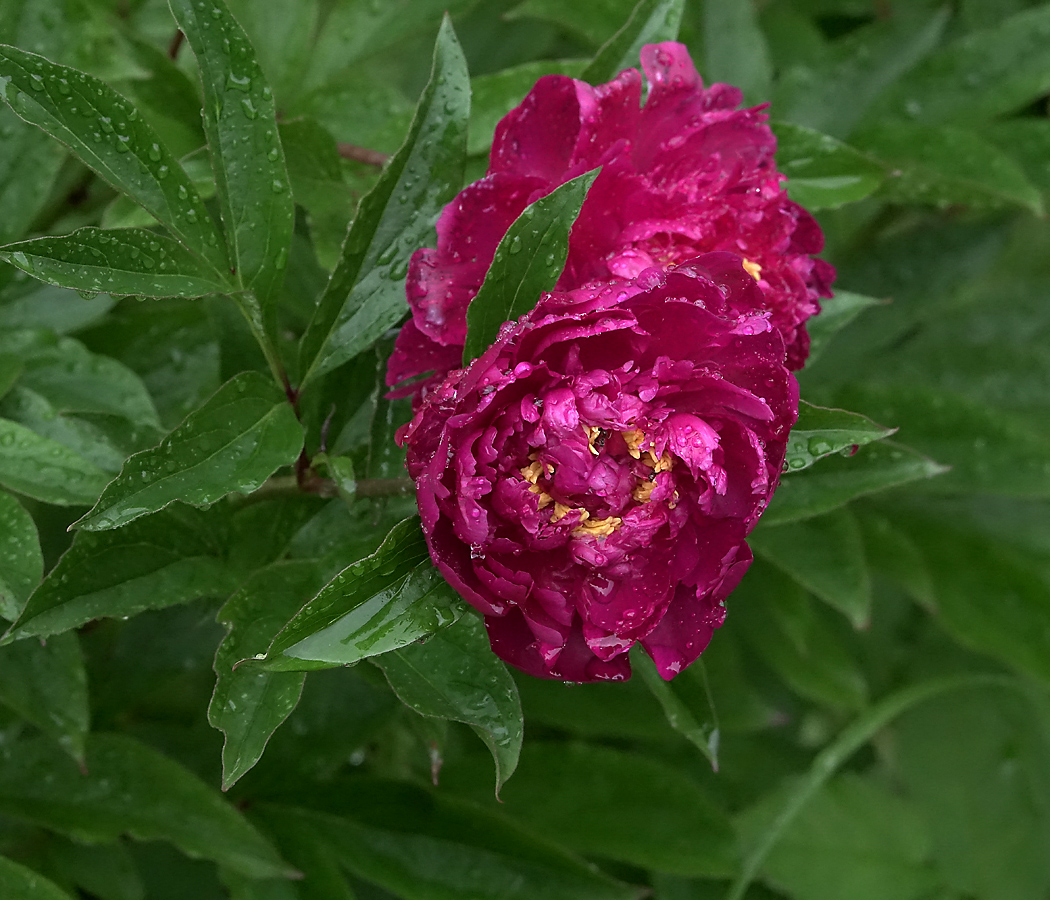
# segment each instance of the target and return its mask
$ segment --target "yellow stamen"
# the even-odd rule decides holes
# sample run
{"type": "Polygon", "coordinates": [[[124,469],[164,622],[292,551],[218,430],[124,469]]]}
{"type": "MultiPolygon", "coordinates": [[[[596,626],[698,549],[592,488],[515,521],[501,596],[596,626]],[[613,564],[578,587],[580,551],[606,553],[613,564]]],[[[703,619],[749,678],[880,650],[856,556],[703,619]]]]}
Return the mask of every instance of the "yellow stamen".
{"type": "MultiPolygon", "coordinates": [[[[556,501],[554,502],[554,512],[550,520],[553,523],[557,522],[570,512],[574,508],[556,501]]],[[[585,518],[589,515],[586,510],[582,510],[583,517],[585,518]]]]}
{"type": "Polygon", "coordinates": [[[762,267],[760,264],[747,259],[742,260],[742,266],[755,281],[759,281],[761,276],[762,267]]]}
{"type": "Polygon", "coordinates": [[[673,466],[673,461],[669,452],[665,450],[663,454],[658,458],[652,450],[647,450],[647,458],[642,460],[644,465],[652,467],[655,474],[665,471],[669,471],[673,466]]]}
{"type": "Polygon", "coordinates": [[[539,479],[544,473],[542,463],[535,461],[528,466],[524,467],[519,470],[525,480],[531,483],[532,485],[536,485],[539,479]]]}
{"type": "Polygon", "coordinates": [[[612,516],[604,519],[588,519],[580,523],[572,532],[575,537],[591,536],[596,537],[603,537],[613,534],[621,525],[623,520],[619,517],[612,516]]]}
{"type": "Polygon", "coordinates": [[[646,503],[650,502],[652,494],[656,486],[655,481],[642,481],[635,485],[632,491],[632,496],[635,501],[642,503],[646,503]]]}
{"type": "Polygon", "coordinates": [[[593,426],[584,426],[584,429],[587,435],[589,450],[593,455],[598,456],[600,451],[595,446],[595,442],[601,432],[600,428],[593,426]]]}
{"type": "Polygon", "coordinates": [[[645,439],[644,433],[638,429],[633,429],[630,431],[621,433],[631,456],[636,459],[640,459],[641,455],[641,445],[645,439]]]}

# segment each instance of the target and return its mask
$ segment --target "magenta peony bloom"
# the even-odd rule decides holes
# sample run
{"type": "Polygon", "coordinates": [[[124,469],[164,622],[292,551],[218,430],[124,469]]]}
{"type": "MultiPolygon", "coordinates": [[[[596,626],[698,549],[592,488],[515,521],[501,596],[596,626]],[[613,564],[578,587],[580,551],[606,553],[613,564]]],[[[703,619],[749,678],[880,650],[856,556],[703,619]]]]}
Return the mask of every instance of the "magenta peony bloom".
{"type": "Polygon", "coordinates": [[[639,640],[667,679],[698,658],[724,617],[723,601],[745,572],[752,556],[744,541],[775,490],[798,403],[797,383],[784,364],[784,340],[765,312],[739,315],[734,310],[761,307],[761,290],[733,253],[708,253],[668,271],[650,267],[636,278],[543,296],[535,310],[504,327],[495,343],[468,367],[453,372],[425,397],[414,419],[397,435],[406,448],[430,555],[450,584],[484,615],[493,648],[500,657],[532,675],[574,681],[621,680],[630,676],[628,649],[639,640]]]}
{"type": "Polygon", "coordinates": [[[611,278],[632,278],[651,266],[669,268],[703,252],[725,250],[739,254],[761,288],[756,309],[766,310],[784,338],[789,369],[802,368],[809,350],[804,321],[820,310],[818,298],[829,296],[834,269],[811,255],[823,249],[823,235],[811,215],[787,198],[774,162],[776,142],[760,109],[736,109],[742,98],[738,89],[718,83],[705,90],[683,44],[647,45],[640,54],[650,91],[641,107],[641,76],[632,68],[598,88],[564,76],[545,76],[497,126],[487,176],[463,190],[438,219],[438,247],[415,252],[406,285],[413,318],[403,329],[387,373],[390,386],[434,370],[431,385],[459,363],[466,332],[466,307],[479,289],[500,239],[526,206],[582,172],[602,166],[571,235],[568,263],[556,289],[566,291],[611,278]]]}

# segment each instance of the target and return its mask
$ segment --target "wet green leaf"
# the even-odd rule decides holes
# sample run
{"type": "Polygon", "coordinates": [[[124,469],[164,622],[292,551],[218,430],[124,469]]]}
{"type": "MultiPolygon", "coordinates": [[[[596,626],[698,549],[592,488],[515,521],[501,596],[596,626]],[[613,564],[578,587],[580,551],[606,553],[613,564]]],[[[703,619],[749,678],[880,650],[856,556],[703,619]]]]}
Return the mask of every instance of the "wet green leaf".
{"type": "Polygon", "coordinates": [[[4,331],[26,329],[47,328],[60,335],[76,331],[96,323],[118,302],[107,294],[100,294],[88,300],[74,292],[41,283],[19,273],[22,283],[9,285],[0,291],[0,328],[4,331]]]}
{"type": "Polygon", "coordinates": [[[75,758],[83,760],[85,739],[89,725],[87,677],[78,639],[74,634],[60,634],[43,641],[31,639],[0,647],[0,701],[54,739],[75,758]]]}
{"type": "Polygon", "coordinates": [[[632,67],[640,67],[640,51],[645,44],[676,40],[685,6],[684,0],[639,0],[630,17],[620,29],[601,46],[596,55],[579,77],[584,81],[594,84],[606,82],[614,78],[619,72],[632,67]]]}
{"type": "Polygon", "coordinates": [[[127,833],[139,840],[167,840],[191,857],[211,860],[239,872],[257,877],[289,875],[290,871],[270,844],[216,792],[179,764],[132,738],[114,735],[93,735],[88,740],[85,773],[56,746],[46,741],[21,741],[15,753],[11,746],[5,747],[0,774],[0,808],[6,815],[39,824],[80,839],[91,841],[112,841],[127,833]]]}
{"type": "Polygon", "coordinates": [[[833,208],[861,200],[873,193],[882,183],[888,172],[883,165],[852,147],[829,136],[802,126],[779,122],[772,125],[777,141],[777,168],[788,177],[787,189],[790,198],[810,210],[833,208]]]}
{"type": "Polygon", "coordinates": [[[39,56],[11,47],[0,46],[0,84],[5,99],[15,113],[68,146],[81,160],[117,189],[129,195],[175,234],[186,247],[211,266],[219,279],[229,269],[218,230],[189,178],[149,124],[144,121],[132,104],[98,79],[77,70],[54,64],[39,56]]]}
{"type": "Polygon", "coordinates": [[[58,172],[62,157],[62,148],[45,134],[20,122],[11,110],[0,107],[0,207],[6,211],[0,226],[0,244],[21,238],[28,229],[38,211],[47,199],[48,191],[58,172]]]}
{"type": "Polygon", "coordinates": [[[93,503],[106,485],[108,477],[101,469],[58,442],[42,436],[13,421],[0,418],[0,484],[11,490],[45,502],[60,505],[85,505],[93,503]]]}
{"type": "Polygon", "coordinates": [[[506,667],[492,652],[484,626],[478,617],[466,614],[456,622],[419,643],[373,657],[373,661],[382,669],[394,691],[404,703],[422,715],[463,722],[471,726],[491,750],[496,767],[496,795],[515,771],[521,749],[524,725],[517,688],[506,667]]]}
{"type": "Polygon", "coordinates": [[[852,447],[864,445],[884,438],[894,433],[896,429],[883,427],[862,415],[839,409],[823,408],[800,400],[798,422],[792,427],[787,446],[784,466],[785,472],[794,473],[807,468],[819,460],[852,447]]]}
{"type": "Polygon", "coordinates": [[[193,509],[175,507],[112,532],[77,532],[72,545],[33,594],[7,637],[45,636],[65,631],[98,617],[127,617],[149,609],[157,609],[203,597],[224,597],[237,587],[220,561],[221,550],[209,533],[209,518],[193,509]]]}
{"type": "Polygon", "coordinates": [[[235,376],[156,447],[130,457],[115,480],[107,487],[93,509],[76,524],[84,530],[108,530],[162,509],[176,500],[199,506],[207,506],[231,492],[251,493],[279,468],[294,462],[301,451],[303,430],[283,393],[266,377],[252,370],[235,376]]]}
{"type": "Polygon", "coordinates": [[[32,518],[15,498],[0,491],[0,616],[9,620],[14,620],[43,575],[43,560],[36,526],[32,518]]]}
{"type": "Polygon", "coordinates": [[[70,896],[52,882],[33,870],[0,856],[0,891],[6,900],[71,900],[70,896]]]}
{"type": "Polygon", "coordinates": [[[396,525],[375,553],[345,568],[292,618],[270,646],[264,665],[271,670],[303,670],[349,664],[403,647],[457,621],[467,607],[433,566],[416,516],[396,525]]]}
{"type": "Polygon", "coordinates": [[[954,204],[970,206],[980,209],[1015,207],[1027,209],[1040,216],[1043,212],[1042,197],[1013,159],[977,134],[953,125],[933,126],[915,123],[883,122],[858,134],[854,138],[858,146],[894,170],[883,184],[880,195],[895,202],[931,204],[943,207],[954,204]]]}
{"type": "Polygon", "coordinates": [[[218,681],[207,713],[210,724],[225,734],[223,753],[223,788],[228,789],[260,759],[270,737],[297,705],[305,678],[305,673],[261,671],[258,667],[236,666],[240,661],[265,652],[275,635],[317,590],[323,581],[318,564],[311,559],[275,563],[257,570],[224,605],[217,618],[229,629],[218,649],[214,666],[218,681]]]}
{"type": "Polygon", "coordinates": [[[480,355],[494,342],[503,323],[515,320],[533,308],[543,292],[552,290],[564,268],[568,252],[569,234],[598,172],[593,170],[569,181],[528,206],[512,224],[497,246],[493,261],[479,290],[467,309],[467,333],[463,356],[464,366],[480,355]]]}
{"type": "Polygon", "coordinates": [[[819,465],[797,475],[783,478],[762,520],[768,525],[808,518],[837,508],[857,497],[940,475],[948,471],[946,467],[910,448],[888,441],[881,441],[862,448],[852,457],[832,456],[822,461],[819,465]]]}
{"type": "Polygon", "coordinates": [[[865,628],[869,623],[872,600],[871,585],[860,530],[856,519],[848,509],[840,509],[824,515],[785,525],[758,527],[748,541],[756,551],[821,599],[844,614],[856,628],[865,628]]]}
{"type": "Polygon", "coordinates": [[[524,0],[504,16],[511,21],[521,19],[538,19],[556,24],[577,34],[596,47],[607,41],[632,10],[634,4],[629,0],[583,0],[570,6],[556,0],[524,0]]]}
{"type": "Polygon", "coordinates": [[[462,184],[470,106],[469,78],[463,54],[447,17],[436,41],[431,79],[420,98],[409,134],[373,189],[363,198],[343,246],[341,257],[300,345],[300,369],[304,383],[328,371],[364,350],[407,313],[403,282],[410,256],[427,239],[440,212],[462,184]]]}
{"type": "Polygon", "coordinates": [[[289,180],[276,121],[275,101],[246,34],[229,12],[222,0],[211,0],[205,5],[189,0],[170,0],[171,10],[196,57],[204,92],[203,122],[216,179],[216,186],[229,252],[237,283],[255,294],[262,307],[262,332],[272,337],[276,328],[274,303],[287,263],[294,218],[289,180]]]}
{"type": "Polygon", "coordinates": [[[1050,31],[1050,8],[1043,4],[1004,19],[992,27],[970,32],[932,54],[884,94],[869,112],[869,118],[910,118],[933,124],[951,122],[962,125],[976,124],[1022,108],[1050,90],[1050,49],[1045,38],[1050,31]]]}
{"type": "Polygon", "coordinates": [[[46,283],[70,289],[88,292],[103,292],[113,295],[136,295],[156,297],[196,297],[227,292],[229,288],[214,272],[177,241],[154,232],[134,228],[105,230],[89,226],[59,237],[43,237],[4,246],[0,250],[0,258],[46,283]]]}

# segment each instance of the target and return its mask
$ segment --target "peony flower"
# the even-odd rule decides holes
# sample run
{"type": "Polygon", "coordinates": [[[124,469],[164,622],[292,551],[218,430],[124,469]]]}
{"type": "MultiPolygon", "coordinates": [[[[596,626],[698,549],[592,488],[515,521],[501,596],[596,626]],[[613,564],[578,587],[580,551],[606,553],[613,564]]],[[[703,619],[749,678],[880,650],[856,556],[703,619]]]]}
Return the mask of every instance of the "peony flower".
{"type": "Polygon", "coordinates": [[[826,297],[835,272],[829,264],[811,257],[824,246],[820,228],[806,211],[788,199],[774,161],[776,142],[761,109],[736,109],[742,98],[738,89],[719,83],[705,89],[683,44],[667,43],[644,46],[640,56],[650,91],[643,107],[638,70],[628,70],[597,88],[562,75],[541,77],[522,103],[499,122],[486,177],[464,189],[439,217],[437,248],[418,250],[412,258],[406,287],[413,318],[404,327],[387,371],[390,386],[434,370],[430,385],[459,364],[466,332],[466,308],[480,287],[500,239],[526,206],[566,181],[597,166],[602,167],[572,231],[567,265],[556,289],[566,291],[611,278],[632,278],[651,266],[670,268],[702,252],[726,250],[740,255],[762,291],[755,301],[784,336],[789,369],[802,368],[809,350],[804,322],[819,310],[819,297],[826,297]]]}
{"type": "Polygon", "coordinates": [[[620,680],[630,677],[628,650],[639,641],[667,679],[698,658],[724,617],[723,603],[752,560],[745,539],[775,490],[798,405],[797,383],[784,364],[784,340],[765,313],[736,314],[735,309],[761,307],[761,290],[735,254],[705,254],[670,270],[649,267],[636,278],[544,295],[535,309],[504,329],[484,354],[428,392],[411,423],[398,432],[416,485],[421,519],[432,559],[452,586],[484,615],[493,650],[504,660],[535,676],[573,681],[620,680]]]}

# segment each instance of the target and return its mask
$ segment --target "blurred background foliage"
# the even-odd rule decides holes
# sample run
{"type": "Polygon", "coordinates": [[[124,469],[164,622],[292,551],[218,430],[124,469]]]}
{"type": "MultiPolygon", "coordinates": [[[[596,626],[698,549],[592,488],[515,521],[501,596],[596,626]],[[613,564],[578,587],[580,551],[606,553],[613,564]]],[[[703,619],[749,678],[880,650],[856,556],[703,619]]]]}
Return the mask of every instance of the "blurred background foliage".
{"type": "MultiPolygon", "coordinates": [[[[518,767],[495,800],[489,752],[470,730],[417,692],[393,663],[260,677],[252,711],[270,724],[237,718],[233,662],[258,652],[327,576],[368,553],[413,504],[404,498],[223,500],[205,512],[177,506],[113,533],[84,534],[45,586],[76,580],[81,623],[119,603],[125,614],[0,647],[0,897],[25,900],[273,900],[722,898],[821,900],[1035,900],[1050,897],[1050,238],[1045,210],[1050,190],[1050,4],[1011,0],[688,0],[679,29],[705,79],[741,85],[750,103],[769,103],[791,195],[817,212],[841,291],[813,326],[816,354],[799,378],[806,401],[865,413],[923,456],[883,443],[819,463],[806,483],[791,482],[754,535],[756,560],[703,660],[671,683],[569,686],[515,675],[498,727],[515,729],[513,698],[520,696],[526,734],[518,767]],[[228,681],[222,704],[212,701],[216,670],[228,681]]],[[[297,215],[278,311],[283,342],[302,334],[359,202],[408,131],[443,12],[449,10],[473,79],[467,180],[482,176],[494,125],[543,73],[577,74],[632,13],[632,0],[229,0],[272,87],[297,215]]],[[[67,530],[131,453],[154,444],[237,372],[267,366],[233,307],[217,299],[118,299],[42,285],[0,264],[0,485],[0,612],[9,620],[71,544],[67,530]],[[9,452],[16,430],[27,429],[81,474],[80,487],[28,488],[9,452]]],[[[217,191],[206,153],[196,63],[162,0],[0,0],[0,40],[92,74],[133,100],[212,205],[217,191]]],[[[151,217],[5,106],[0,111],[0,242],[67,233],[84,225],[151,226],[151,217]]],[[[408,408],[381,399],[384,345],[335,369],[303,405],[308,446],[346,455],[361,476],[394,477],[401,469],[392,435],[408,408]]]]}

